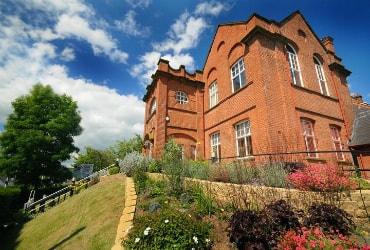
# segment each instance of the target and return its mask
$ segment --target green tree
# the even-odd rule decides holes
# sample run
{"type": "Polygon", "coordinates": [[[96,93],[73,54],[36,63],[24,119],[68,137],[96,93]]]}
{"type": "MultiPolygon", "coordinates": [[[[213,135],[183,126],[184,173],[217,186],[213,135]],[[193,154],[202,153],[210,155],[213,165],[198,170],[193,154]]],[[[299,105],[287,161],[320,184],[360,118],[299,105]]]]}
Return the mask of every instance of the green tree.
{"type": "Polygon", "coordinates": [[[71,172],[61,165],[62,162],[70,158],[70,153],[80,151],[74,144],[74,136],[80,135],[82,131],[80,124],[81,117],[77,109],[77,103],[73,101],[71,97],[64,95],[57,95],[49,85],[45,86],[40,84],[36,84],[27,95],[19,97],[12,102],[13,112],[9,115],[3,131],[0,135],[1,155],[0,153],[1,160],[0,165],[9,177],[15,177],[16,183],[23,186],[27,187],[31,186],[37,188],[54,183],[58,183],[71,177],[71,172]]]}
{"type": "Polygon", "coordinates": [[[83,153],[79,153],[73,165],[74,166],[78,165],[79,164],[94,164],[94,172],[98,171],[111,165],[115,163],[115,157],[116,159],[114,152],[112,152],[108,150],[98,150],[88,146],[86,146],[85,149],[86,153],[82,154],[83,153]]]}
{"type": "Polygon", "coordinates": [[[135,134],[135,136],[131,139],[127,141],[126,140],[120,141],[117,142],[117,144],[109,149],[110,150],[116,155],[116,157],[122,160],[126,157],[126,155],[130,153],[135,152],[141,153],[142,152],[143,142],[141,137],[137,134],[135,134]]]}

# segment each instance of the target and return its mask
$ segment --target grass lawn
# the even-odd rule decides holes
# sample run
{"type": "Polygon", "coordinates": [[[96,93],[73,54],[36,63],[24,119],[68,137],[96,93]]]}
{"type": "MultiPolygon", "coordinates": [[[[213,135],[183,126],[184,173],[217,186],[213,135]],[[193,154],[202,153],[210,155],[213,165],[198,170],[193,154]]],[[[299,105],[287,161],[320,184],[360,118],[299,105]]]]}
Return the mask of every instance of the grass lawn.
{"type": "Polygon", "coordinates": [[[84,190],[44,213],[29,221],[23,225],[16,226],[5,232],[0,237],[1,249],[25,249],[30,250],[35,249],[39,250],[46,249],[100,249],[98,250],[110,249],[114,244],[117,227],[124,206],[125,184],[125,176],[122,174],[102,177],[99,183],[84,190]]]}

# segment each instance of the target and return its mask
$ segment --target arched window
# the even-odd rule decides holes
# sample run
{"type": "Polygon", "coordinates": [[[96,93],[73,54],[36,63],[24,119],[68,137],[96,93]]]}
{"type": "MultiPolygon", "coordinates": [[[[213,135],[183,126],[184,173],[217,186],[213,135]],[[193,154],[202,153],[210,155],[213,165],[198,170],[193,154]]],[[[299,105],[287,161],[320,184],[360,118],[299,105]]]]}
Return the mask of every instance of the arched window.
{"type": "Polygon", "coordinates": [[[156,99],[154,98],[151,105],[150,110],[150,114],[153,114],[155,112],[156,108],[156,99]]]}
{"type": "Polygon", "coordinates": [[[288,60],[289,62],[290,68],[293,84],[303,87],[304,86],[303,84],[300,67],[299,64],[298,56],[295,50],[291,45],[287,44],[286,47],[288,60]]]}
{"type": "Polygon", "coordinates": [[[318,58],[314,56],[313,59],[317,76],[318,80],[318,81],[320,88],[322,94],[325,95],[329,96],[329,93],[327,85],[323,68],[322,64],[318,58]]]}
{"type": "Polygon", "coordinates": [[[186,93],[182,91],[176,91],[175,94],[175,98],[178,103],[183,104],[187,104],[188,102],[188,97],[186,93]]]}

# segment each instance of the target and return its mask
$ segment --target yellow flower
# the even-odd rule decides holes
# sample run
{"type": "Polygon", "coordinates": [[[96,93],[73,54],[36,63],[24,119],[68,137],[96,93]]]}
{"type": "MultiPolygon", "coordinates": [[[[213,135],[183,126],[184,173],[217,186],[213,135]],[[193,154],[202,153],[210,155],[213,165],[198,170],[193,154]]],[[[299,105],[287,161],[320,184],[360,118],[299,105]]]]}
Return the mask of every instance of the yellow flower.
{"type": "Polygon", "coordinates": [[[219,209],[222,211],[220,212],[224,212],[224,209],[223,208],[219,209]]]}
{"type": "Polygon", "coordinates": [[[368,236],[369,234],[367,231],[363,230],[363,235],[368,236]]]}

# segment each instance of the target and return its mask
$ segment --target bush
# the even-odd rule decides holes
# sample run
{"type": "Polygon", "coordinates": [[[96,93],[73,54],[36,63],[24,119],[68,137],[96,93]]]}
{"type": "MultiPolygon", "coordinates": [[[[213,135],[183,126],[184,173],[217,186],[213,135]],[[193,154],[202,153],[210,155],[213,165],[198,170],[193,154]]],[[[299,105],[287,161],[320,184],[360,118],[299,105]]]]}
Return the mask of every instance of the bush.
{"type": "Polygon", "coordinates": [[[209,163],[206,161],[187,161],[185,165],[185,176],[191,178],[199,179],[204,180],[208,180],[210,171],[209,168],[209,163]]]}
{"type": "Polygon", "coordinates": [[[160,160],[155,160],[151,162],[148,168],[148,172],[153,173],[160,173],[162,170],[162,164],[160,160]]]}
{"type": "Polygon", "coordinates": [[[142,155],[138,152],[134,151],[126,155],[122,163],[121,170],[126,176],[130,177],[134,176],[137,172],[143,172],[147,171],[150,161],[148,158],[142,155]]]}
{"type": "Polygon", "coordinates": [[[353,189],[357,188],[357,184],[349,179],[349,174],[345,172],[341,169],[332,165],[320,164],[310,165],[289,175],[286,180],[292,185],[300,190],[309,191],[332,192],[353,189]]]}
{"type": "Polygon", "coordinates": [[[319,226],[314,226],[310,228],[303,227],[302,229],[294,231],[287,231],[283,237],[281,237],[276,249],[281,250],[312,249],[354,249],[369,250],[370,246],[367,245],[360,247],[360,244],[356,241],[355,237],[351,237],[345,236],[337,232],[328,235],[323,232],[319,226]]]}
{"type": "Polygon", "coordinates": [[[162,157],[163,168],[163,172],[169,180],[168,185],[168,190],[170,194],[181,194],[185,189],[184,185],[185,171],[185,164],[182,158],[182,148],[176,144],[174,139],[170,138],[165,147],[162,157]]]}
{"type": "Polygon", "coordinates": [[[236,211],[230,218],[228,229],[228,234],[231,242],[235,243],[238,249],[271,249],[277,245],[277,239],[287,230],[294,229],[300,226],[298,219],[293,210],[285,201],[280,200],[267,206],[264,210],[260,211],[247,210],[241,211],[236,211]]]}
{"type": "Polygon", "coordinates": [[[122,241],[122,246],[126,249],[135,249],[139,250],[156,249],[160,250],[165,249],[212,249],[212,241],[210,238],[212,226],[208,223],[195,220],[194,218],[184,213],[177,210],[168,210],[160,210],[143,216],[135,217],[134,227],[129,230],[128,237],[122,241]]]}
{"type": "Polygon", "coordinates": [[[118,174],[120,170],[120,168],[116,166],[109,168],[109,174],[111,175],[118,174]]]}
{"type": "Polygon", "coordinates": [[[352,229],[354,229],[355,225],[351,218],[352,216],[343,210],[333,205],[325,204],[320,204],[318,205],[314,204],[308,208],[308,216],[304,220],[304,225],[311,227],[316,225],[320,226],[324,234],[329,234],[334,231],[344,235],[349,235],[352,229]]]}
{"type": "Polygon", "coordinates": [[[283,188],[287,187],[287,184],[286,179],[289,174],[290,173],[286,170],[284,165],[280,163],[270,163],[270,164],[260,167],[257,168],[258,175],[262,182],[263,183],[267,186],[272,187],[276,187],[283,188]]]}
{"type": "Polygon", "coordinates": [[[8,223],[17,221],[18,214],[18,210],[23,206],[23,204],[21,200],[21,192],[20,188],[14,187],[8,187],[4,188],[0,188],[0,211],[1,209],[0,218],[0,225],[8,223]]]}

